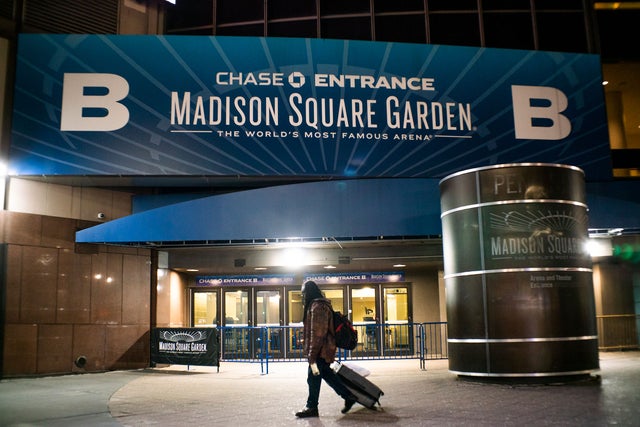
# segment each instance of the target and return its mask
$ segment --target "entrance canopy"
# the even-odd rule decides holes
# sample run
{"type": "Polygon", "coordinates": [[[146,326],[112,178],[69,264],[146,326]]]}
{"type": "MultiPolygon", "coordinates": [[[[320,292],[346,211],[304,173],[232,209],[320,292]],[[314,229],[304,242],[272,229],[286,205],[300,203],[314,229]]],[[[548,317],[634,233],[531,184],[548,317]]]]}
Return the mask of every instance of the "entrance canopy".
{"type": "Polygon", "coordinates": [[[277,186],[219,195],[178,203],[149,210],[111,221],[77,232],[76,241],[80,243],[130,244],[145,246],[163,246],[209,244],[229,242],[245,242],[298,238],[302,239],[345,238],[363,239],[371,237],[440,236],[441,230],[438,179],[366,179],[354,180],[327,181],[277,186]]]}
{"type": "MultiPolygon", "coordinates": [[[[335,238],[364,240],[369,238],[430,237],[441,235],[439,180],[434,179],[386,179],[338,180],[276,186],[202,198],[151,209],[76,232],[76,242],[81,243],[128,244],[143,246],[173,246],[260,242],[293,239],[318,240],[335,238]]],[[[616,229],[636,231],[640,228],[640,215],[632,214],[640,211],[640,197],[631,182],[611,182],[607,183],[587,183],[587,203],[589,207],[589,229],[616,229]]]]}

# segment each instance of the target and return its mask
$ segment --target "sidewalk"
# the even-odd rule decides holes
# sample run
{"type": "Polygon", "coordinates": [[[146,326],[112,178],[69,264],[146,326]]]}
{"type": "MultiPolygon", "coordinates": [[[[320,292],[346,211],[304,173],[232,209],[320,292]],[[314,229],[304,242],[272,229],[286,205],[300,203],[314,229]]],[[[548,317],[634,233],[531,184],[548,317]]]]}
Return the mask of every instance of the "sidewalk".
{"type": "Polygon", "coordinates": [[[427,371],[421,371],[417,360],[357,361],[371,371],[370,379],[382,388],[381,407],[376,412],[357,405],[346,415],[341,414],[342,400],[324,383],[320,400],[320,417],[315,419],[296,419],[293,413],[303,407],[306,399],[306,363],[270,363],[268,375],[261,374],[260,364],[222,363],[221,368],[174,366],[144,370],[22,379],[0,380],[0,426],[7,426],[170,426],[324,426],[355,426],[386,425],[409,426],[640,426],[640,352],[600,352],[600,369],[587,380],[549,385],[512,385],[462,380],[448,372],[447,360],[427,361],[427,371]]]}

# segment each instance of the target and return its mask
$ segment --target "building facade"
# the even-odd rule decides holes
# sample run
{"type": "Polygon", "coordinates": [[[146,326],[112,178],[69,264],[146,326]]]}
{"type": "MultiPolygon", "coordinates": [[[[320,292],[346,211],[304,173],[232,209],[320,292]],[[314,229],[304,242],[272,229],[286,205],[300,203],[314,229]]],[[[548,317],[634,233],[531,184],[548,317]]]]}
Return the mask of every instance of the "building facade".
{"type": "MultiPolygon", "coordinates": [[[[220,37],[241,44],[258,37],[337,41],[377,41],[390,50],[394,43],[417,49],[432,45],[598,55],[607,84],[604,88],[611,167],[588,169],[595,160],[585,155],[591,236],[609,244],[609,251],[594,258],[593,276],[600,349],[637,347],[638,266],[640,216],[637,176],[640,129],[632,117],[638,117],[638,51],[621,47],[640,11],[584,1],[467,1],[452,6],[450,1],[375,2],[304,1],[177,1],[176,5],[161,1],[114,0],[92,4],[19,0],[3,2],[0,47],[3,56],[2,155],[7,165],[2,216],[3,318],[1,375],[16,376],[148,367],[150,334],[153,327],[292,325],[299,323],[299,283],[308,278],[317,279],[334,302],[359,323],[447,321],[437,184],[445,172],[425,177],[420,184],[401,180],[408,176],[371,175],[362,183],[352,176],[317,173],[212,173],[138,172],[93,172],[11,173],[30,145],[20,143],[35,125],[19,126],[30,117],[18,108],[26,97],[24,70],[43,70],[20,59],[20,34],[98,34],[220,37]],[[292,270],[283,258],[292,247],[308,251],[303,269],[292,270]],[[299,218],[308,212],[299,206],[320,199],[311,225],[299,218]],[[193,212],[215,212],[215,224],[190,219],[193,212]],[[129,237],[105,237],[108,228],[129,237]],[[347,201],[339,198],[340,191],[349,191],[347,201]],[[340,227],[348,219],[356,223],[345,229],[340,227]],[[268,277],[272,282],[251,285],[268,277]],[[350,210],[337,212],[341,203],[350,210]],[[159,218],[149,213],[160,208],[159,218]],[[311,229],[307,234],[286,234],[311,229]],[[338,181],[329,191],[326,183],[338,181]]],[[[98,159],[122,166],[116,154],[98,159]]],[[[478,166],[470,162],[458,165],[452,171],[478,166]]],[[[162,164],[163,149],[149,165],[162,164]]],[[[245,162],[256,158],[247,151],[239,159],[245,162]]],[[[98,138],[89,142],[99,145],[107,140],[98,138]]]]}

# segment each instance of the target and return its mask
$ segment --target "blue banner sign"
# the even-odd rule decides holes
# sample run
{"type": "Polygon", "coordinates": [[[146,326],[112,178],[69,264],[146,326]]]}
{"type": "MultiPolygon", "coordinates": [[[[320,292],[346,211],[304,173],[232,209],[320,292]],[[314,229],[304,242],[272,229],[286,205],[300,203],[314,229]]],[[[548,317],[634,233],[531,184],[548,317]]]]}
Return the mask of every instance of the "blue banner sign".
{"type": "Polygon", "coordinates": [[[501,163],[522,162],[562,163],[582,167],[588,179],[611,177],[610,154],[599,55],[341,40],[194,36],[138,36],[21,34],[19,39],[9,173],[27,175],[137,175],[386,177],[441,178],[459,170],[501,163]]]}
{"type": "Polygon", "coordinates": [[[320,285],[329,284],[350,284],[373,283],[384,283],[403,282],[405,281],[404,272],[398,271],[400,272],[358,272],[350,273],[328,274],[305,274],[303,282],[309,280],[313,281],[320,285]]]}
{"type": "Polygon", "coordinates": [[[206,286],[210,287],[217,286],[257,286],[270,285],[274,286],[289,285],[295,284],[295,275],[238,275],[236,276],[200,276],[196,277],[196,286],[206,286]]]}

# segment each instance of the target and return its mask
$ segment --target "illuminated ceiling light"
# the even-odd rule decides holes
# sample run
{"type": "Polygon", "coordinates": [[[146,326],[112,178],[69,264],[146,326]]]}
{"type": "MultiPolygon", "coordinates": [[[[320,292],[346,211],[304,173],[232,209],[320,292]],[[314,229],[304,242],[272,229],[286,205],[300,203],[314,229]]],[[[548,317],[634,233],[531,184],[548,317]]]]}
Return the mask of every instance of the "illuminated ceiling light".
{"type": "Polygon", "coordinates": [[[106,282],[108,283],[112,283],[114,279],[111,277],[107,277],[106,282]]]}
{"type": "Polygon", "coordinates": [[[603,87],[604,86],[608,85],[609,82],[605,80],[605,81],[602,82],[603,87]]]}
{"type": "Polygon", "coordinates": [[[594,10],[603,10],[632,9],[640,9],[640,2],[594,2],[594,10]]]}
{"type": "Polygon", "coordinates": [[[286,267],[295,268],[301,267],[307,264],[306,253],[302,248],[297,247],[293,247],[287,249],[283,251],[281,260],[281,264],[286,267]]]}
{"type": "Polygon", "coordinates": [[[254,270],[258,270],[259,271],[263,270],[267,270],[267,267],[255,267],[254,270]]]}
{"type": "Polygon", "coordinates": [[[198,272],[199,270],[200,269],[189,268],[185,271],[190,272],[198,272]]]}
{"type": "Polygon", "coordinates": [[[335,269],[336,267],[332,265],[327,265],[323,267],[326,269],[335,269]]]}
{"type": "Polygon", "coordinates": [[[406,267],[406,265],[404,264],[394,264],[393,267],[398,268],[406,267]]]}
{"type": "Polygon", "coordinates": [[[594,257],[612,256],[613,252],[612,242],[610,238],[604,238],[600,237],[598,238],[590,238],[586,243],[586,249],[589,254],[594,257]]]}
{"type": "Polygon", "coordinates": [[[102,274],[96,274],[95,273],[94,278],[98,280],[102,278],[102,274]]]}

